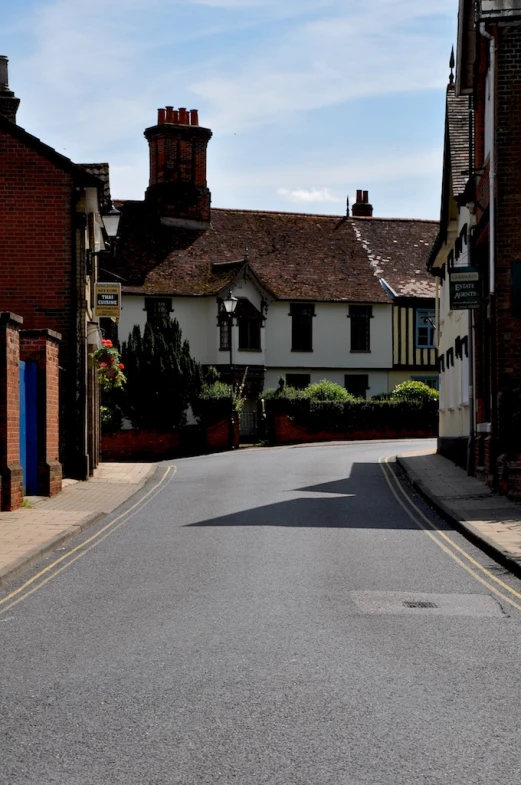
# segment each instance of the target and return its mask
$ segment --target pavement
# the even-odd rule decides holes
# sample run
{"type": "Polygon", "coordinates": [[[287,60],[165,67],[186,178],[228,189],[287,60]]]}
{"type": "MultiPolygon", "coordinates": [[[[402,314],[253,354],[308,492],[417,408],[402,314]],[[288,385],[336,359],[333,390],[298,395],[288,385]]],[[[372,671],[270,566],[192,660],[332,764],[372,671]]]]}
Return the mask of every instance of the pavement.
{"type": "Polygon", "coordinates": [[[521,504],[515,503],[500,495],[495,494],[481,481],[468,475],[465,471],[430,448],[397,456],[397,461],[415,488],[448,522],[519,577],[521,577],[521,504]]]}
{"type": "Polygon", "coordinates": [[[86,482],[64,479],[62,492],[52,498],[32,496],[24,498],[24,508],[11,512],[0,512],[0,584],[4,583],[70,538],[92,525],[125,502],[142,487],[155,470],[157,463],[102,463],[94,472],[94,476],[86,482]]]}
{"type": "MultiPolygon", "coordinates": [[[[140,489],[154,472],[156,463],[103,463],[95,470],[93,478],[86,482],[64,480],[62,493],[52,498],[38,497],[26,497],[25,507],[17,511],[0,513],[0,584],[4,583],[70,538],[82,531],[121,505],[140,489]]],[[[424,449],[397,456],[397,462],[419,493],[448,521],[517,575],[521,576],[521,505],[494,494],[480,481],[467,475],[465,471],[431,449],[424,449]]]]}

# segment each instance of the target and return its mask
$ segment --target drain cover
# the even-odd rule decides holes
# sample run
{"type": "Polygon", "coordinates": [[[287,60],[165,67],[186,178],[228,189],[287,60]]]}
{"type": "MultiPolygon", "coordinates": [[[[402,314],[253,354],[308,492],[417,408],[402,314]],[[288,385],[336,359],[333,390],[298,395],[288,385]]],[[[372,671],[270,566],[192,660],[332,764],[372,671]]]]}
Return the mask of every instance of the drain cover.
{"type": "Polygon", "coordinates": [[[497,617],[505,619],[505,615],[499,603],[490,594],[444,594],[421,592],[365,591],[355,591],[349,593],[349,598],[360,613],[365,614],[416,616],[425,615],[432,619],[436,616],[497,617]]]}

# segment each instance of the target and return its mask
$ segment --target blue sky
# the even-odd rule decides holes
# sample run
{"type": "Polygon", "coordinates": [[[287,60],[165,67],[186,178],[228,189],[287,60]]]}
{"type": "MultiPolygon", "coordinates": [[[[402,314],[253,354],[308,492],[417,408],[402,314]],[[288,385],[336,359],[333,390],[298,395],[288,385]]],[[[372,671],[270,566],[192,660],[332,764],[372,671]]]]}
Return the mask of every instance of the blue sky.
{"type": "Polygon", "coordinates": [[[450,49],[455,40],[457,0],[437,0],[436,4],[408,0],[170,0],[18,0],[2,10],[0,53],[9,56],[9,86],[21,98],[18,123],[75,162],[110,162],[112,193],[115,198],[141,199],[148,184],[148,147],[142,131],[156,122],[158,106],[197,108],[201,124],[213,130],[208,157],[208,181],[214,206],[221,207],[343,214],[347,195],[352,202],[357,189],[368,190],[377,216],[439,218],[445,99],[450,49]]]}

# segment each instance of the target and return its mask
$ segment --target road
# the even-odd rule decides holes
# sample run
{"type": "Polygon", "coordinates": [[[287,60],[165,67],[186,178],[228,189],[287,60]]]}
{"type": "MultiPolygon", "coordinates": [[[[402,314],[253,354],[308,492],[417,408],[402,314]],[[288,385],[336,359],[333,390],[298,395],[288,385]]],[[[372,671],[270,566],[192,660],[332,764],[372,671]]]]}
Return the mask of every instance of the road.
{"type": "Polygon", "coordinates": [[[384,459],[419,446],[404,442],[261,449],[186,459],[160,466],[154,480],[123,508],[70,545],[7,588],[0,605],[1,733],[0,784],[17,785],[419,785],[519,785],[521,768],[519,651],[521,614],[521,584],[444,523],[418,499],[384,459]]]}

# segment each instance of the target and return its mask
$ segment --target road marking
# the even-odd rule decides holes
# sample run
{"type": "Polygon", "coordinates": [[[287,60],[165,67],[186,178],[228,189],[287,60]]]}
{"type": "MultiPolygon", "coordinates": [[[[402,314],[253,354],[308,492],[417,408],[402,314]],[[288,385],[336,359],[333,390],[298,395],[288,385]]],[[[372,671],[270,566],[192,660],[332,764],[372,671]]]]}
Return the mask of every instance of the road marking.
{"type": "Polygon", "coordinates": [[[496,583],[515,597],[521,600],[521,594],[499,579],[483,566],[468,553],[454,542],[445,534],[438,529],[434,525],[412,500],[399,482],[389,465],[389,457],[379,459],[379,463],[391,491],[398,502],[416,524],[446,553],[478,581],[499,597],[520,611],[521,605],[508,596],[504,594],[493,584],[496,583]],[[454,551],[458,552],[475,567],[485,574],[492,584],[487,581],[473,569],[470,565],[465,563],[454,551]],[[401,500],[394,486],[398,488],[407,501],[407,505],[401,500]],[[410,506],[414,509],[419,517],[412,512],[410,506]],[[420,517],[427,524],[425,526],[420,517]],[[388,477],[392,477],[392,482],[388,477]]]}
{"type": "Polygon", "coordinates": [[[158,483],[133,505],[127,510],[112,520],[96,533],[62,556],[43,569],[17,589],[0,600],[0,610],[0,616],[38,590],[80,558],[85,555],[132,518],[158,494],[163,489],[166,478],[173,469],[172,477],[176,475],[177,466],[168,466],[158,483]],[[55,569],[61,562],[65,562],[61,567],[55,569]],[[52,573],[44,578],[47,573],[52,573]]]}

